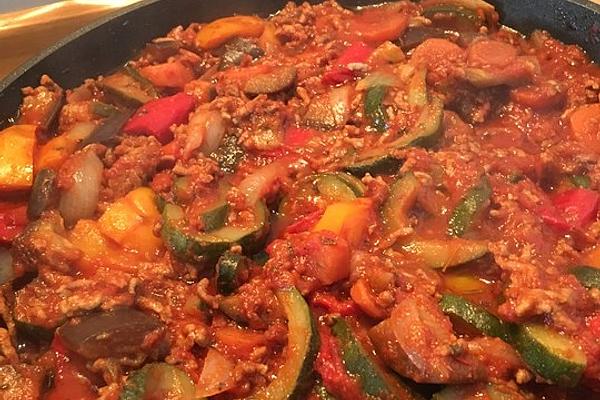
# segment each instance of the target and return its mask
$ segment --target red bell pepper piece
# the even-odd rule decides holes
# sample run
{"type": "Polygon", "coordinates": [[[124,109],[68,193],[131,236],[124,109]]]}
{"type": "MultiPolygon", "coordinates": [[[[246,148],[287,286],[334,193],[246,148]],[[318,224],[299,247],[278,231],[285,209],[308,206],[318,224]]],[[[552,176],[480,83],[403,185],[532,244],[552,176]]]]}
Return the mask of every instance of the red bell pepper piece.
{"type": "Polygon", "coordinates": [[[175,124],[181,124],[186,122],[190,113],[195,107],[194,97],[184,93],[179,93],[172,96],[162,98],[148,102],[139,109],[126,124],[123,129],[124,132],[133,135],[138,135],[155,136],[163,145],[169,142],[173,139],[173,135],[169,128],[175,124]]]}
{"type": "Polygon", "coordinates": [[[8,243],[15,239],[24,229],[28,222],[26,213],[27,208],[24,204],[16,207],[4,209],[5,210],[0,209],[0,242],[8,243]]]}
{"type": "Polygon", "coordinates": [[[46,394],[45,400],[93,400],[97,398],[98,394],[89,380],[81,372],[84,367],[84,363],[72,360],[67,350],[56,336],[52,342],[51,347],[55,354],[56,366],[52,389],[46,394]]]}
{"type": "Polygon", "coordinates": [[[561,232],[564,232],[575,229],[581,229],[596,219],[600,199],[600,195],[596,192],[591,190],[580,188],[576,188],[555,195],[552,199],[552,207],[547,206],[540,209],[540,214],[543,221],[550,226],[561,232]]]}
{"type": "Polygon", "coordinates": [[[313,129],[296,127],[289,127],[284,134],[284,144],[291,147],[299,147],[305,145],[316,133],[313,129]]]}
{"type": "Polygon", "coordinates": [[[323,308],[329,313],[335,313],[344,316],[354,316],[359,314],[360,309],[356,303],[352,299],[344,300],[340,300],[330,293],[320,292],[316,292],[311,299],[311,305],[315,307],[323,308]]]}
{"type": "Polygon", "coordinates": [[[319,210],[314,212],[313,212],[302,217],[290,225],[285,229],[284,233],[289,234],[304,232],[310,230],[318,221],[321,217],[324,211],[319,210]]]}
{"type": "Polygon", "coordinates": [[[320,341],[320,349],[315,364],[315,369],[320,375],[327,391],[337,398],[343,400],[356,400],[365,398],[357,382],[347,374],[341,355],[339,345],[336,338],[330,333],[330,328],[323,326],[319,327],[320,341]]]}
{"type": "Polygon", "coordinates": [[[356,74],[353,70],[349,68],[349,65],[353,63],[365,63],[373,52],[373,48],[372,48],[363,42],[355,42],[343,52],[333,64],[333,67],[323,75],[322,82],[327,85],[335,85],[344,83],[354,78],[356,74]]]}

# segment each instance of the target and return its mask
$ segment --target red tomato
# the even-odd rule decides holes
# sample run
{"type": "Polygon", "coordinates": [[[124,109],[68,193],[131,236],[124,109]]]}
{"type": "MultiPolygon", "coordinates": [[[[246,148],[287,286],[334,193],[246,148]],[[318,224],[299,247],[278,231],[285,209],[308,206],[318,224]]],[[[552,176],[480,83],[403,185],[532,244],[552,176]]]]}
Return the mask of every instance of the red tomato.
{"type": "Polygon", "coordinates": [[[283,233],[288,233],[290,234],[304,232],[310,230],[317,222],[321,218],[323,211],[319,210],[304,216],[300,218],[296,221],[288,226],[283,233]]]}
{"type": "Polygon", "coordinates": [[[291,147],[299,147],[305,145],[311,138],[315,136],[316,132],[312,129],[295,127],[291,127],[286,130],[284,137],[284,144],[291,147]]]}
{"type": "Polygon", "coordinates": [[[360,311],[357,305],[354,301],[350,299],[346,300],[341,300],[337,298],[333,295],[329,293],[321,292],[317,292],[312,296],[311,303],[314,307],[324,308],[328,313],[334,313],[339,314],[343,316],[348,316],[357,315],[360,311]]]}
{"type": "Polygon", "coordinates": [[[335,85],[343,83],[352,79],[357,75],[348,66],[353,63],[365,63],[373,52],[373,48],[363,42],[359,41],[353,43],[332,63],[333,67],[323,75],[322,82],[327,85],[335,85]]]}
{"type": "Polygon", "coordinates": [[[67,350],[56,336],[51,346],[55,353],[56,361],[56,367],[53,385],[52,389],[46,394],[45,400],[95,400],[98,396],[96,391],[88,379],[80,372],[85,368],[82,363],[71,359],[67,354],[67,350]]]}
{"type": "Polygon", "coordinates": [[[376,46],[386,41],[393,41],[398,39],[408,27],[409,21],[409,16],[398,13],[383,13],[379,10],[375,9],[363,13],[350,22],[349,30],[351,34],[355,34],[369,44],[376,46]]]}

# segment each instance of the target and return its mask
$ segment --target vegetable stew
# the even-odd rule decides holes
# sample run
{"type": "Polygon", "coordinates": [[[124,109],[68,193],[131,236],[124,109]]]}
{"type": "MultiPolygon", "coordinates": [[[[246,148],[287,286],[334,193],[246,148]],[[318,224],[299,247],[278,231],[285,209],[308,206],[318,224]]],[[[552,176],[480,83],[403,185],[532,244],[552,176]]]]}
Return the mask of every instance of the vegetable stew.
{"type": "Polygon", "coordinates": [[[481,0],[422,0],[348,9],[330,0],[317,5],[291,3],[269,18],[243,14],[177,28],[152,41],[127,64],[69,90],[43,75],[39,87],[23,89],[23,101],[14,124],[0,133],[0,399],[89,400],[309,399],[314,400],[592,399],[600,396],[600,71],[578,47],[561,43],[542,30],[526,37],[502,25],[493,6],[481,0]]]}

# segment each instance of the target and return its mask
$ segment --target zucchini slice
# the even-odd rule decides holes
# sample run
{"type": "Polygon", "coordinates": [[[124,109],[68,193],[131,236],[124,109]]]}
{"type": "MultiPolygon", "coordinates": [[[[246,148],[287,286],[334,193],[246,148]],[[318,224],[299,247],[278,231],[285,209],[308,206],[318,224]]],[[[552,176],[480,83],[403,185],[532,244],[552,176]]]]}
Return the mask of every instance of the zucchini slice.
{"type": "Polygon", "coordinates": [[[581,284],[583,286],[588,289],[597,288],[595,289],[600,289],[600,269],[588,266],[581,265],[583,266],[578,266],[570,270],[570,273],[574,275],[581,284]]]}
{"type": "Polygon", "coordinates": [[[161,399],[184,400],[195,400],[195,387],[189,376],[184,372],[174,366],[164,363],[153,363],[145,365],[142,369],[137,370],[130,374],[120,395],[118,400],[144,400],[161,399]]]}
{"type": "Polygon", "coordinates": [[[471,226],[477,214],[483,210],[488,204],[492,194],[492,189],[489,181],[487,177],[483,176],[478,183],[469,190],[458,203],[449,220],[448,229],[449,236],[463,236],[471,226]]]}
{"type": "Polygon", "coordinates": [[[279,301],[283,307],[288,321],[288,342],[284,356],[285,362],[276,373],[276,378],[267,386],[262,388],[249,399],[256,400],[267,400],[303,399],[312,386],[313,364],[319,348],[319,337],[313,317],[307,303],[296,288],[278,290],[276,294],[279,301]]]}
{"type": "Polygon", "coordinates": [[[387,92],[387,86],[383,85],[377,85],[368,89],[365,94],[364,103],[364,108],[365,114],[370,120],[370,125],[378,132],[384,132],[387,128],[387,116],[386,111],[383,105],[383,100],[387,92]]]}
{"type": "Polygon", "coordinates": [[[185,216],[182,208],[173,204],[166,204],[163,209],[163,225],[161,231],[161,235],[167,246],[176,256],[189,260],[198,260],[215,259],[236,244],[240,245],[247,252],[252,252],[259,248],[268,230],[268,211],[263,202],[257,202],[255,209],[255,222],[253,226],[247,227],[239,227],[225,226],[211,232],[196,234],[188,234],[182,230],[182,225],[185,225],[185,216]]]}
{"type": "Polygon", "coordinates": [[[477,259],[488,253],[488,246],[486,241],[467,240],[460,238],[455,238],[451,239],[414,240],[401,246],[402,251],[416,255],[424,261],[430,268],[439,269],[444,269],[466,263],[477,259]]]}
{"type": "Polygon", "coordinates": [[[382,212],[383,222],[388,233],[392,233],[404,228],[410,227],[410,223],[408,214],[411,208],[415,203],[420,183],[413,173],[407,173],[393,183],[390,189],[390,194],[383,206],[382,212]]]}
{"type": "Polygon", "coordinates": [[[226,251],[219,259],[216,266],[216,271],[217,289],[220,294],[228,295],[232,293],[243,283],[244,279],[243,275],[247,274],[248,264],[248,259],[243,255],[229,251],[226,251]]]}
{"type": "Polygon", "coordinates": [[[228,204],[225,200],[221,200],[216,203],[201,214],[202,223],[203,229],[207,232],[211,232],[224,226],[227,220],[228,215],[230,209],[228,204]]]}
{"type": "Polygon", "coordinates": [[[348,322],[341,318],[337,318],[332,328],[332,332],[339,340],[343,359],[347,372],[358,379],[364,393],[373,398],[380,399],[414,400],[422,398],[413,392],[409,387],[384,370],[375,359],[373,353],[367,350],[359,340],[354,333],[348,322]]]}
{"type": "Polygon", "coordinates": [[[396,173],[404,161],[395,157],[390,154],[391,150],[415,146],[427,148],[434,146],[442,135],[443,129],[443,119],[444,103],[440,97],[436,96],[431,99],[431,102],[424,107],[416,123],[409,132],[394,141],[387,144],[379,148],[370,150],[362,154],[351,164],[346,166],[345,170],[356,176],[361,177],[368,173],[372,175],[391,175],[396,173]]]}
{"type": "Polygon", "coordinates": [[[505,341],[509,341],[510,337],[510,331],[508,325],[482,307],[472,303],[462,297],[450,294],[443,294],[440,303],[440,307],[445,314],[457,317],[461,319],[482,333],[487,336],[497,337],[505,341]]]}
{"type": "Polygon", "coordinates": [[[549,381],[562,386],[573,387],[578,384],[587,364],[586,356],[576,343],[567,336],[558,333],[543,325],[537,324],[526,324],[518,327],[514,335],[514,345],[524,361],[536,373],[549,381]]]}

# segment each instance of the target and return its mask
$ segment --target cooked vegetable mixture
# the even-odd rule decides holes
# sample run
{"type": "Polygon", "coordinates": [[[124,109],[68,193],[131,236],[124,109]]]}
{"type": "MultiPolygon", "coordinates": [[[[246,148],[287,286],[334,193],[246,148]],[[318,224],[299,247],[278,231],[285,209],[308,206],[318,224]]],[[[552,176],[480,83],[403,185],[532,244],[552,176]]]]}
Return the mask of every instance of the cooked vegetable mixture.
{"type": "Polygon", "coordinates": [[[456,400],[591,399],[600,397],[600,72],[579,47],[562,44],[541,30],[527,37],[500,25],[494,7],[480,0],[423,0],[347,10],[331,0],[317,5],[291,3],[270,18],[240,15],[175,29],[147,44],[138,56],[114,72],[88,80],[75,89],[64,89],[45,75],[37,88],[23,88],[23,102],[14,124],[0,133],[0,316],[0,398],[60,400],[337,399],[456,400]]]}

